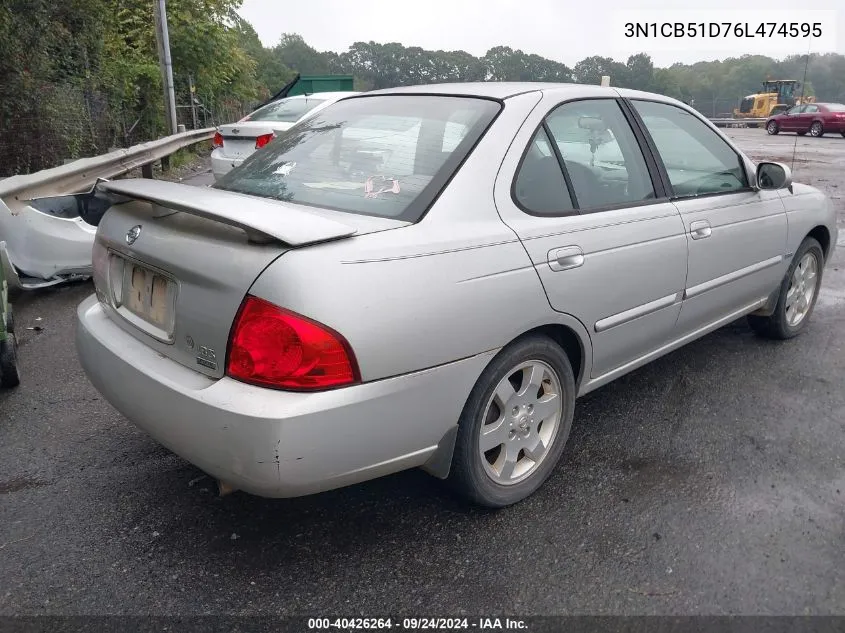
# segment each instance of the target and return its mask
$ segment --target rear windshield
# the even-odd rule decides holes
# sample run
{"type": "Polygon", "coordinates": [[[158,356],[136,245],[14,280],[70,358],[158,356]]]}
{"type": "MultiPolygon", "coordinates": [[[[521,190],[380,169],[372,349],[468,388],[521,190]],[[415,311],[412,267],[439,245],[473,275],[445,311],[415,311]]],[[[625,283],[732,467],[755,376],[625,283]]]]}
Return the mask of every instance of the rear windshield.
{"type": "Polygon", "coordinates": [[[845,112],[845,104],[835,103],[830,104],[826,104],[825,106],[829,111],[834,112],[845,112]]]}
{"type": "Polygon", "coordinates": [[[324,99],[298,97],[294,98],[282,99],[267,105],[257,110],[253,113],[249,115],[248,120],[253,121],[296,122],[303,116],[317,106],[324,102],[324,99]]]}
{"type": "Polygon", "coordinates": [[[312,117],[281,134],[264,149],[254,154],[219,180],[215,186],[221,189],[353,213],[394,218],[416,222],[501,108],[498,102],[478,98],[409,95],[384,95],[350,98],[328,106],[312,117]]]}

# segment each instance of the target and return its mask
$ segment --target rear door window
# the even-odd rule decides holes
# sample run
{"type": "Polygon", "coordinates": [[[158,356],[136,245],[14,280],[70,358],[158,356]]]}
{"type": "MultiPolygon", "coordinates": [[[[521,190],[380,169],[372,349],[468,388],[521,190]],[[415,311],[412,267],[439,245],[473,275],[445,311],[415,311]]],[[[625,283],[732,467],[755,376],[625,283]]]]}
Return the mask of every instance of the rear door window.
{"type": "Polygon", "coordinates": [[[261,151],[255,153],[217,182],[216,188],[348,212],[417,221],[462,160],[482,135],[501,107],[498,101],[477,98],[409,95],[383,95],[350,98],[328,106],[282,134],[261,151]]]}
{"type": "Polygon", "coordinates": [[[634,134],[618,103],[611,99],[589,99],[562,104],[547,116],[547,126],[560,153],[579,208],[586,210],[642,202],[655,197],[655,192],[644,157],[634,134]]]}

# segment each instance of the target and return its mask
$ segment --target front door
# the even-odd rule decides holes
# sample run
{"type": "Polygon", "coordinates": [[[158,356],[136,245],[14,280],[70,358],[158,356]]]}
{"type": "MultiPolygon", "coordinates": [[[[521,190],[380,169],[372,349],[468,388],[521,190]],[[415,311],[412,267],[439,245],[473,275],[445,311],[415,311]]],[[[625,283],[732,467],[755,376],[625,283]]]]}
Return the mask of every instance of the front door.
{"type": "Polygon", "coordinates": [[[757,190],[750,185],[741,156],[722,136],[693,113],[674,105],[634,99],[632,103],[653,141],[672,190],[672,200],[680,212],[689,242],[689,258],[684,302],[678,323],[679,334],[683,335],[704,327],[764,299],[777,287],[785,272],[786,262],[787,221],[784,207],[777,192],[757,190]]]}
{"type": "Polygon", "coordinates": [[[653,182],[648,163],[621,101],[610,98],[573,100],[561,103],[554,90],[547,93],[539,107],[540,111],[515,139],[496,184],[496,203],[505,222],[517,233],[528,253],[554,310],[576,316],[590,333],[593,351],[592,378],[602,376],[662,346],[672,337],[680,309],[686,276],[687,244],[684,226],[677,208],[665,198],[661,182],[653,182]]]}
{"type": "Polygon", "coordinates": [[[786,112],[786,116],[779,121],[781,131],[789,131],[793,132],[798,129],[801,117],[800,118],[801,113],[806,106],[801,105],[797,105],[786,112]]]}

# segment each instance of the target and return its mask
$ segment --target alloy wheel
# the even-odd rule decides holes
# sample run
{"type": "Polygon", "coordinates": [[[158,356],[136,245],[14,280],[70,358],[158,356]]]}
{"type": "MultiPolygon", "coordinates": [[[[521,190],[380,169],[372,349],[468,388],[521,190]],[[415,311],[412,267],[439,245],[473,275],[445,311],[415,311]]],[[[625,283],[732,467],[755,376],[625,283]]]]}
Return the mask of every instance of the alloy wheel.
{"type": "Polygon", "coordinates": [[[806,253],[799,262],[792,275],[786,297],[786,319],[789,326],[795,327],[801,323],[808,313],[813,302],[817,288],[818,263],[813,253],[806,253]]]}
{"type": "Polygon", "coordinates": [[[497,385],[486,406],[479,436],[478,446],[486,474],[495,482],[502,485],[512,485],[524,480],[536,471],[547,455],[559,429],[563,407],[563,397],[559,378],[549,364],[538,360],[531,360],[520,364],[507,373],[497,385]]]}

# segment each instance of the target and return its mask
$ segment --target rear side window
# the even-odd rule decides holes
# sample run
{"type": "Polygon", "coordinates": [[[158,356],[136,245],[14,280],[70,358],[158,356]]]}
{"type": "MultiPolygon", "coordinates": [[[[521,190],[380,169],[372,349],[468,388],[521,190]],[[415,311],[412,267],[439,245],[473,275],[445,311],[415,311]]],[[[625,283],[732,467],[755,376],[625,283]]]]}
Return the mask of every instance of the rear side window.
{"type": "Polygon", "coordinates": [[[321,99],[302,97],[291,97],[293,98],[282,99],[267,105],[254,112],[250,115],[248,120],[253,121],[261,121],[284,122],[294,123],[313,109],[325,101],[321,99]]]}
{"type": "Polygon", "coordinates": [[[524,157],[514,184],[514,196],[519,206],[531,213],[542,215],[560,215],[574,208],[563,174],[544,128],[540,128],[534,136],[524,157]]]}
{"type": "Polygon", "coordinates": [[[282,134],[261,151],[253,154],[241,165],[219,180],[216,188],[347,212],[417,221],[499,111],[500,103],[491,100],[460,97],[404,95],[384,95],[350,98],[331,105],[282,134]]]}
{"type": "Polygon", "coordinates": [[[746,174],[739,156],[721,137],[702,121],[684,109],[664,103],[633,101],[634,106],[640,115],[655,144],[666,169],[676,197],[689,197],[742,190],[748,187],[746,174]]]}

